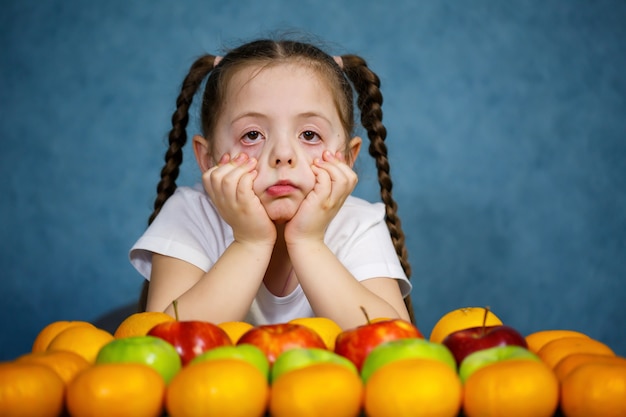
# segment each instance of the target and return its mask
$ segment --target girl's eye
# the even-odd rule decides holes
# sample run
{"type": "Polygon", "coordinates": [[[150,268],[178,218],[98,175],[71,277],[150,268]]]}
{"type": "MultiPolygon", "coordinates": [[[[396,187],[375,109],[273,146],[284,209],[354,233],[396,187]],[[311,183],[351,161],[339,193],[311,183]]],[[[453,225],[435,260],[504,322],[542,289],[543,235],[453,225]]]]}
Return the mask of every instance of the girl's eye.
{"type": "Polygon", "coordinates": [[[321,141],[321,139],[317,133],[313,131],[304,131],[301,135],[302,139],[306,142],[311,143],[316,143],[320,141],[321,141]]]}
{"type": "Polygon", "coordinates": [[[256,131],[248,131],[242,138],[242,140],[246,143],[255,143],[261,140],[262,139],[262,135],[260,132],[256,131]]]}

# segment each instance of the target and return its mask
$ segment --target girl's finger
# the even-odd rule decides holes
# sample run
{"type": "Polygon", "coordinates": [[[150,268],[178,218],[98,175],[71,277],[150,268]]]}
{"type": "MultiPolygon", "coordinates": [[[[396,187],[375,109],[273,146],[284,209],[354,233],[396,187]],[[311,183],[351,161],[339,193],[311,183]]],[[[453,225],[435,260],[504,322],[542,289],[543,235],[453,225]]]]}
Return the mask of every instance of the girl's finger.
{"type": "Polygon", "coordinates": [[[239,153],[233,158],[231,162],[236,165],[238,165],[243,164],[249,160],[249,158],[247,154],[243,153],[239,153]]]}
{"type": "Polygon", "coordinates": [[[340,161],[331,154],[330,159],[332,160],[328,160],[325,156],[323,161],[315,160],[319,162],[316,165],[320,168],[327,171],[334,182],[352,182],[351,178],[356,175],[355,174],[351,167],[344,163],[340,161]]]}
{"type": "Polygon", "coordinates": [[[223,155],[222,156],[218,162],[218,166],[220,165],[224,165],[230,162],[230,154],[227,153],[223,155]]]}
{"type": "Polygon", "coordinates": [[[253,170],[256,164],[256,160],[252,159],[248,159],[248,157],[244,155],[245,156],[239,156],[232,160],[229,164],[225,165],[221,168],[222,172],[221,175],[216,175],[216,179],[219,183],[218,187],[230,197],[235,199],[239,183],[243,176],[253,170]]]}
{"type": "Polygon", "coordinates": [[[328,150],[324,150],[322,154],[322,160],[328,162],[333,162],[336,158],[334,154],[330,151],[328,150]]]}
{"type": "Polygon", "coordinates": [[[256,160],[251,158],[247,162],[245,166],[251,168],[240,177],[236,190],[236,195],[237,201],[242,201],[252,197],[256,197],[253,190],[253,183],[256,178],[259,172],[254,168],[256,164],[256,160]]]}
{"type": "Polygon", "coordinates": [[[313,190],[314,193],[320,196],[323,196],[323,200],[329,197],[332,190],[331,183],[332,185],[332,179],[330,175],[326,169],[321,168],[317,166],[313,166],[312,169],[316,177],[316,184],[313,190]]]}

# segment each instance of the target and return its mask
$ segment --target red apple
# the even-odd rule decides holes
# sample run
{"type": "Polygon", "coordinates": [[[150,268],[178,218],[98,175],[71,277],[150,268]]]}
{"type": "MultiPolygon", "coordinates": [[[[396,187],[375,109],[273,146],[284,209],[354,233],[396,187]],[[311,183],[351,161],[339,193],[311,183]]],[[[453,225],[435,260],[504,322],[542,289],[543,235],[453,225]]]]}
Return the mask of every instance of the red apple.
{"type": "Polygon", "coordinates": [[[221,328],[214,324],[203,321],[173,321],[160,323],[154,326],[148,333],[148,335],[155,336],[165,340],[175,347],[181,358],[183,366],[187,365],[193,358],[210,349],[216,347],[233,345],[227,333],[221,328]]]}
{"type": "Polygon", "coordinates": [[[371,322],[355,328],[343,331],[337,337],[335,345],[335,352],[351,360],[360,372],[364,361],[364,360],[375,347],[385,342],[395,340],[407,338],[424,338],[418,328],[410,322],[400,319],[388,319],[380,321],[371,322]]]}
{"type": "Polygon", "coordinates": [[[498,346],[519,346],[527,349],[527,343],[524,337],[516,330],[510,326],[502,325],[494,326],[480,326],[456,331],[446,336],[442,342],[453,354],[459,367],[465,357],[474,352],[498,346]]]}
{"type": "Polygon", "coordinates": [[[256,346],[264,352],[272,366],[279,355],[285,351],[294,348],[317,348],[326,349],[326,346],[322,338],[313,330],[303,325],[292,323],[277,323],[279,324],[260,325],[249,330],[239,338],[237,345],[246,344],[251,344],[256,346]]]}

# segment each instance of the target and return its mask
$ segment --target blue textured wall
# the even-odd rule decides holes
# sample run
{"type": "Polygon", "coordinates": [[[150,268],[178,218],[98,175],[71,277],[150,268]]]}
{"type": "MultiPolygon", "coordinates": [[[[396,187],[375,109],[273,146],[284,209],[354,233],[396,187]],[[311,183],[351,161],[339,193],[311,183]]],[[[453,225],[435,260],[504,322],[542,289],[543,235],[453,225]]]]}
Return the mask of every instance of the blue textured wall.
{"type": "MultiPolygon", "coordinates": [[[[439,316],[452,309],[470,305],[489,305],[506,322],[525,333],[546,328],[574,328],[603,341],[626,356],[626,24],[625,1],[475,1],[262,1],[62,1],[4,0],[0,13],[0,175],[0,218],[2,235],[0,255],[0,359],[9,359],[29,350],[36,333],[53,320],[97,320],[103,313],[135,301],[142,280],[127,262],[127,251],[146,225],[164,152],[164,141],[179,84],[194,58],[279,29],[296,29],[317,35],[336,53],[361,53],[382,79],[395,193],[407,235],[415,289],[413,293],[419,325],[427,335],[439,316]]],[[[364,155],[358,166],[362,177],[357,194],[370,199],[378,198],[372,161],[364,155]]],[[[198,175],[192,158],[188,157],[181,183],[191,183],[198,175]]]]}

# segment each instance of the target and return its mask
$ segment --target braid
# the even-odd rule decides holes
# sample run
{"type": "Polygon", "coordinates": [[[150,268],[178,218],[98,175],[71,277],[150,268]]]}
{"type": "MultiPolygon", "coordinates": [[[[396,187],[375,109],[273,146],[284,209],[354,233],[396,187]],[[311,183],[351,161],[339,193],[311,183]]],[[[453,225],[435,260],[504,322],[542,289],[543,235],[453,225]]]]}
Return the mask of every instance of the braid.
{"type": "MultiPolygon", "coordinates": [[[[168,136],[169,146],[165,154],[165,164],[161,171],[161,178],[157,186],[157,196],[154,203],[154,210],[148,219],[148,224],[152,223],[169,197],[173,194],[177,186],[176,183],[183,160],[183,154],[182,150],[187,140],[186,128],[189,120],[189,109],[196,93],[204,78],[214,68],[215,57],[207,54],[200,57],[193,63],[182,84],[181,90],[176,101],[176,109],[171,117],[172,127],[168,136]]],[[[138,311],[145,311],[147,304],[149,281],[144,280],[139,300],[138,311]]]]}
{"type": "MultiPolygon", "coordinates": [[[[361,123],[366,130],[370,141],[369,153],[375,160],[378,173],[378,180],[380,187],[381,198],[386,208],[385,220],[391,236],[393,244],[404,272],[410,279],[411,271],[405,241],[405,237],[397,211],[397,205],[392,195],[392,182],[390,174],[390,168],[385,141],[387,133],[386,129],[382,122],[382,106],[383,98],[380,89],[380,80],[376,74],[369,69],[365,60],[355,55],[342,55],[344,72],[353,84],[358,96],[357,102],[361,115],[361,123]]],[[[410,296],[406,296],[405,300],[412,322],[416,322],[410,296]]]]}
{"type": "Polygon", "coordinates": [[[161,179],[157,186],[157,196],[154,203],[154,210],[149,219],[148,223],[151,224],[158,214],[165,202],[174,192],[177,186],[176,183],[180,170],[180,166],[183,161],[183,154],[182,150],[187,140],[186,128],[189,120],[189,109],[192,103],[193,98],[206,75],[213,69],[214,65],[215,57],[207,54],[197,59],[191,66],[188,74],[183,82],[180,93],[176,101],[176,109],[171,117],[172,128],[169,133],[168,139],[169,145],[164,158],[165,164],[161,171],[161,179]]]}

